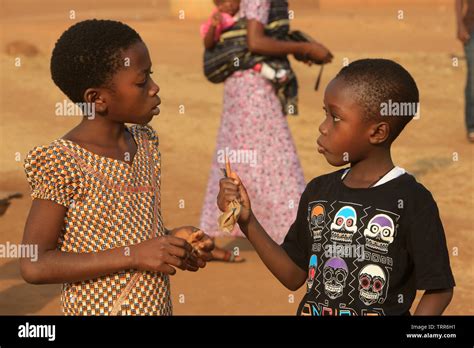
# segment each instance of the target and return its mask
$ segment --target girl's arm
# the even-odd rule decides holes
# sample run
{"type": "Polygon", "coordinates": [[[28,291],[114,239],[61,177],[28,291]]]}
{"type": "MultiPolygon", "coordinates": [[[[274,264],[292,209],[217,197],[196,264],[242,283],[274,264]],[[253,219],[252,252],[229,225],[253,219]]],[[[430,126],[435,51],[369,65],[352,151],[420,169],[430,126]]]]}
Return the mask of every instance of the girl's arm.
{"type": "Polygon", "coordinates": [[[441,315],[449,304],[453,296],[453,287],[448,289],[434,290],[426,290],[423,295],[415,311],[414,315],[441,315]]]}
{"type": "Polygon", "coordinates": [[[239,221],[239,225],[242,231],[253,245],[259,256],[267,267],[273,274],[284,286],[293,291],[301,287],[305,281],[308,274],[293,262],[284,249],[272,240],[253,214],[250,207],[250,200],[245,188],[236,174],[232,173],[230,178],[221,179],[220,184],[220,189],[217,200],[218,207],[224,212],[230,202],[235,199],[240,200],[242,206],[239,221]]]}
{"type": "Polygon", "coordinates": [[[20,264],[22,277],[29,283],[37,284],[71,282],[81,281],[128,269],[134,269],[161,272],[172,274],[176,273],[175,267],[194,271],[198,269],[196,258],[191,253],[192,248],[185,240],[171,236],[155,238],[127,247],[121,247],[104,251],[87,253],[63,252],[57,249],[57,243],[64,221],[67,208],[52,201],[34,198],[26,224],[22,243],[38,246],[38,257],[36,261],[28,259],[22,259],[20,264]],[[183,260],[188,257],[189,263],[183,260]]]}
{"type": "Polygon", "coordinates": [[[274,39],[265,35],[264,30],[264,25],[256,19],[250,19],[247,23],[247,39],[248,47],[251,52],[263,55],[278,56],[284,56],[289,54],[293,54],[301,56],[311,60],[320,61],[324,63],[327,63],[331,61],[333,56],[329,50],[321,44],[314,42],[301,42],[283,41],[274,39]]]}

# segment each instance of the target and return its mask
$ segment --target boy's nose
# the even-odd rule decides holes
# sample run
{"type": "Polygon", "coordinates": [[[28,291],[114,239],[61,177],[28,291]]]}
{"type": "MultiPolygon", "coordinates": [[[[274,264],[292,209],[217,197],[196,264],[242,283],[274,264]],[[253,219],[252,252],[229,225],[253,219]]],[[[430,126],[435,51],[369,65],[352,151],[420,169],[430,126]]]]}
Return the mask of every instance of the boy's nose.
{"type": "Polygon", "coordinates": [[[318,131],[319,129],[320,134],[325,135],[327,135],[327,131],[325,125],[324,127],[325,121],[323,121],[319,126],[318,131]]]}

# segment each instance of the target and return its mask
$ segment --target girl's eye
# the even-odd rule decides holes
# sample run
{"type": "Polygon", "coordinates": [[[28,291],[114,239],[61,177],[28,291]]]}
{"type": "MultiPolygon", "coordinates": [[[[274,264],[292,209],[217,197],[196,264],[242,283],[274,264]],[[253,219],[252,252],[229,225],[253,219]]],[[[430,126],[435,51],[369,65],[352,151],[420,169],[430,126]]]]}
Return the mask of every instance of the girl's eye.
{"type": "Polygon", "coordinates": [[[339,122],[341,119],[338,117],[334,115],[332,115],[333,121],[335,122],[339,122]]]}
{"type": "Polygon", "coordinates": [[[150,71],[146,76],[145,81],[141,83],[139,83],[136,85],[142,88],[145,87],[146,83],[147,84],[149,76],[154,73],[152,72],[154,71],[150,71]]]}

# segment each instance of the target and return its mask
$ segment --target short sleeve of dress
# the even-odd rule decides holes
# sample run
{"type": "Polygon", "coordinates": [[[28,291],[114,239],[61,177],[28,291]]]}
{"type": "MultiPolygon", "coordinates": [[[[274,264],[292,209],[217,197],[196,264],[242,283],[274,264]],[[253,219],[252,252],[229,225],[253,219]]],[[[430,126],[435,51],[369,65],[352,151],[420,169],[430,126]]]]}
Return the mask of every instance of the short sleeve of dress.
{"type": "Polygon", "coordinates": [[[83,176],[81,170],[73,157],[62,149],[59,145],[53,143],[48,146],[44,146],[36,147],[27,154],[24,164],[26,176],[31,189],[31,198],[50,200],[67,207],[76,200],[80,199],[83,188],[83,176]]]}
{"type": "Polygon", "coordinates": [[[241,17],[247,18],[248,20],[253,19],[258,21],[265,25],[268,23],[268,19],[269,15],[271,0],[242,0],[240,6],[240,13],[241,17]]]}
{"type": "Polygon", "coordinates": [[[141,130],[143,133],[149,144],[149,149],[155,161],[159,164],[161,158],[159,148],[159,137],[157,133],[151,126],[147,125],[145,126],[141,126],[141,130]]]}

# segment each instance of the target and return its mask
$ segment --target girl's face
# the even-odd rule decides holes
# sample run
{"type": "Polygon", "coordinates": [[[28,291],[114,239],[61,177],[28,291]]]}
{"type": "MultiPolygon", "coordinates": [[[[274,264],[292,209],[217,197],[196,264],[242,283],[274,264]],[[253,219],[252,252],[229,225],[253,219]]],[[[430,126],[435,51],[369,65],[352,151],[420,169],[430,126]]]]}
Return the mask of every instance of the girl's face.
{"type": "Polygon", "coordinates": [[[324,99],[324,109],[326,113],[326,117],[319,127],[320,136],[317,141],[318,147],[318,152],[324,155],[329,164],[336,166],[340,166],[359,161],[367,156],[370,150],[370,122],[364,119],[364,111],[360,105],[356,103],[352,95],[352,88],[346,86],[343,80],[337,79],[333,79],[326,88],[324,99]]]}
{"type": "Polygon", "coordinates": [[[146,124],[152,120],[153,116],[158,115],[160,111],[158,107],[161,101],[158,95],[159,87],[150,76],[152,63],[146,45],[142,42],[138,42],[127,49],[123,51],[122,55],[124,67],[117,72],[113,77],[111,83],[111,88],[107,88],[104,92],[104,97],[107,102],[107,109],[105,116],[110,120],[123,123],[146,124]]]}
{"type": "Polygon", "coordinates": [[[240,4],[240,0],[216,0],[215,2],[216,6],[220,13],[221,12],[226,13],[232,16],[234,16],[239,10],[240,4]]]}

